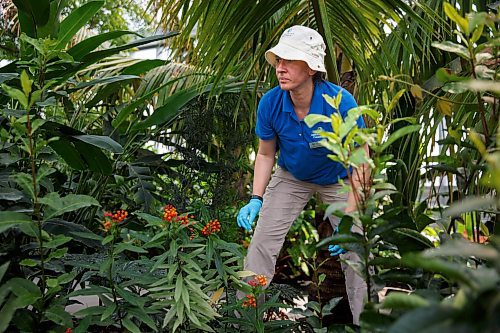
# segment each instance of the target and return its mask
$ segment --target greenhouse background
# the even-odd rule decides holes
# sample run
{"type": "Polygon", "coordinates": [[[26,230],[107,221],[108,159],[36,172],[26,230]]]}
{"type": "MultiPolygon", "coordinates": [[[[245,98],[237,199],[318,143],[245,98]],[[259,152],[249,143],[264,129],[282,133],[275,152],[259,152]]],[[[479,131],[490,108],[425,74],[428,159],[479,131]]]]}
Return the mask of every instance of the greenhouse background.
{"type": "MultiPolygon", "coordinates": [[[[328,0],[128,1],[107,0],[0,0],[0,332],[500,332],[500,249],[498,228],[500,177],[499,87],[499,1],[328,0]],[[313,195],[290,228],[276,262],[276,272],[272,279],[244,269],[244,260],[255,232],[238,227],[237,214],[251,199],[254,168],[260,142],[255,131],[258,104],[264,94],[279,84],[274,67],[265,61],[265,52],[278,43],[283,30],[295,25],[307,26],[320,33],[326,45],[326,79],[353,95],[358,105],[344,118],[320,119],[308,116],[304,120],[311,127],[318,121],[331,122],[333,131],[322,133],[332,157],[346,168],[369,165],[369,180],[358,187],[346,184],[344,190],[357,193],[356,212],[343,212],[341,205],[326,205],[313,195]],[[359,324],[350,311],[342,265],[350,266],[368,287],[359,324]],[[331,255],[329,247],[335,243],[359,258],[353,262],[331,255]],[[341,222],[335,231],[326,217],[336,215],[341,222]],[[366,129],[353,127],[355,115],[364,119],[366,129]],[[370,153],[360,156],[358,146],[368,145],[370,153]],[[362,228],[360,233],[351,232],[353,224],[362,228]]],[[[340,96],[325,96],[325,101],[337,110],[340,96]]]]}

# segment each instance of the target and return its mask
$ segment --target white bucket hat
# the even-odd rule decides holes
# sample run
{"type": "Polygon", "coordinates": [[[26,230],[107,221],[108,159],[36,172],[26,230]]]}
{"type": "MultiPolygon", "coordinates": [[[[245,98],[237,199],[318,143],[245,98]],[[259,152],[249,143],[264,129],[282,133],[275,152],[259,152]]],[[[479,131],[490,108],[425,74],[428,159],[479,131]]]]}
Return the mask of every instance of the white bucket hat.
{"type": "Polygon", "coordinates": [[[301,60],[307,63],[310,69],[322,72],[326,72],[324,61],[326,47],[322,37],[318,32],[310,28],[304,26],[296,25],[285,30],[281,36],[277,45],[266,51],[265,56],[266,59],[273,67],[276,63],[276,59],[277,57],[288,60],[301,60]]]}

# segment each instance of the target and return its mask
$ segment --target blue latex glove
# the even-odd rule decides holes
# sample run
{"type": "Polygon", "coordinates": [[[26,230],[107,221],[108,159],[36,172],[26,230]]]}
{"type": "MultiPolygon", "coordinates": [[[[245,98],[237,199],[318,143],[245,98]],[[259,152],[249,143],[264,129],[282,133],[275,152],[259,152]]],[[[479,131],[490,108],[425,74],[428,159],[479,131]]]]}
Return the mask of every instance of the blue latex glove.
{"type": "Polygon", "coordinates": [[[237,222],[238,226],[243,228],[248,231],[252,230],[251,226],[255,218],[259,212],[262,206],[262,201],[258,199],[251,199],[248,204],[241,208],[238,214],[237,218],[237,222]]]}
{"type": "Polygon", "coordinates": [[[334,257],[339,255],[342,254],[346,253],[346,252],[343,248],[338,245],[329,245],[328,248],[330,255],[334,257]]]}
{"type": "MultiPolygon", "coordinates": [[[[330,255],[334,257],[339,255],[342,254],[346,253],[346,251],[339,245],[329,245],[328,248],[329,253],[330,251],[330,255]]],[[[338,227],[335,229],[334,234],[336,234],[339,232],[338,227]]]]}

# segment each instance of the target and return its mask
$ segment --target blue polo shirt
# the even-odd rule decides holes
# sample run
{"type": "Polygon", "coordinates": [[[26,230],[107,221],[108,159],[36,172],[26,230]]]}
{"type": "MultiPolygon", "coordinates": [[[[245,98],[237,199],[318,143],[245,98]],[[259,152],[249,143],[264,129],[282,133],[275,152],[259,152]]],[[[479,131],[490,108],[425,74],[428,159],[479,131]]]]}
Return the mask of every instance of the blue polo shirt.
{"type": "MultiPolygon", "coordinates": [[[[311,128],[302,120],[298,119],[295,113],[289,92],[281,90],[279,86],[267,92],[260,101],[257,112],[256,135],[263,140],[270,140],[276,138],[279,151],[278,165],[289,172],[297,179],[321,185],[327,185],[336,183],[347,176],[347,172],[341,164],[330,159],[327,155],[333,153],[319,144],[313,144],[324,139],[314,132],[321,128],[326,131],[332,131],[331,123],[319,123],[311,128]]],[[[344,119],[349,110],[358,105],[352,95],[344,89],[329,82],[323,81],[315,84],[314,92],[310,108],[309,114],[321,114],[329,117],[333,112],[339,112],[344,119]],[[342,89],[342,98],[338,111],[331,107],[324,99],[322,95],[326,94],[332,97],[336,96],[342,89]]],[[[365,127],[363,118],[359,116],[357,124],[360,129],[365,127]]]]}

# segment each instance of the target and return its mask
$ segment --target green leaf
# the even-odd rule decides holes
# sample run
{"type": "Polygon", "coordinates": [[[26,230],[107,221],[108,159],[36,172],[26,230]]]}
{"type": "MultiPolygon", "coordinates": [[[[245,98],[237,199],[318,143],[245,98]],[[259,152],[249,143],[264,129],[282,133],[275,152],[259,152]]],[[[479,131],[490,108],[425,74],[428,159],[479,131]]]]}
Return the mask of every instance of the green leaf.
{"type": "MultiPolygon", "coordinates": [[[[10,264],[10,261],[8,261],[6,262],[0,266],[0,281],[2,281],[3,277],[5,274],[10,264]]],[[[0,300],[0,304],[2,303],[0,300]]]]}
{"type": "Polygon", "coordinates": [[[312,127],[321,122],[329,123],[331,122],[331,118],[323,115],[315,114],[309,114],[304,118],[304,122],[305,122],[307,126],[312,127]]]}
{"type": "Polygon", "coordinates": [[[452,318],[455,311],[451,306],[428,306],[430,307],[419,308],[399,316],[395,323],[389,329],[388,333],[418,333],[431,331],[431,329],[438,325],[443,323],[443,318],[452,318]]]}
{"type": "Polygon", "coordinates": [[[380,148],[380,152],[382,152],[386,149],[395,141],[407,135],[420,130],[421,126],[422,125],[410,125],[399,129],[390,135],[386,142],[384,142],[380,148]]]}
{"type": "Polygon", "coordinates": [[[7,211],[0,211],[0,233],[5,231],[11,228],[24,224],[32,223],[32,218],[22,213],[7,211]]]}
{"type": "Polygon", "coordinates": [[[382,308],[399,310],[402,309],[413,309],[427,306],[430,304],[428,300],[418,295],[414,294],[408,294],[400,292],[392,292],[385,298],[382,304],[382,308]]]}
{"type": "Polygon", "coordinates": [[[106,77],[80,83],[70,90],[73,91],[78,90],[86,87],[97,86],[105,84],[109,84],[117,82],[129,81],[130,80],[141,79],[141,77],[134,75],[115,75],[117,76],[106,77]]]}
{"type": "Polygon", "coordinates": [[[134,245],[130,243],[122,242],[115,246],[115,248],[113,252],[116,255],[126,250],[137,253],[148,253],[148,251],[140,247],[134,245]]]}
{"type": "Polygon", "coordinates": [[[19,74],[17,73],[0,73],[0,84],[7,81],[11,80],[19,76],[19,74]]]}
{"type": "Polygon", "coordinates": [[[87,24],[92,17],[97,13],[104,4],[104,1],[92,0],[78,7],[73,11],[61,22],[60,27],[60,31],[55,49],[63,49],[66,45],[81,28],[87,24]]]}
{"type": "Polygon", "coordinates": [[[123,147],[115,141],[108,136],[88,135],[74,135],[73,138],[77,139],[89,144],[109,151],[116,154],[120,154],[123,153],[123,147]]]}
{"type": "Polygon", "coordinates": [[[90,170],[101,173],[105,175],[111,175],[112,171],[112,165],[110,161],[106,155],[97,147],[86,143],[82,141],[75,141],[74,144],[81,157],[84,159],[90,169],[90,170]]]}
{"type": "Polygon", "coordinates": [[[417,241],[425,246],[429,248],[434,248],[434,246],[432,242],[427,238],[417,231],[412,229],[402,228],[398,228],[393,231],[399,234],[413,239],[417,241]]]}
{"type": "Polygon", "coordinates": [[[20,261],[19,264],[23,266],[34,267],[38,264],[38,262],[32,259],[24,259],[20,261]]]}
{"type": "Polygon", "coordinates": [[[59,140],[50,142],[49,145],[58,155],[62,157],[67,164],[72,168],[78,170],[84,170],[86,167],[86,165],[80,154],[73,144],[65,138],[60,138],[59,140]]]}
{"type": "Polygon", "coordinates": [[[467,48],[459,44],[454,43],[450,41],[446,41],[439,43],[434,41],[431,45],[434,47],[444,51],[453,53],[458,55],[468,60],[470,59],[470,56],[468,51],[467,48]]]}
{"type": "Polygon", "coordinates": [[[453,204],[443,212],[443,217],[452,217],[459,216],[464,213],[468,212],[477,211],[493,210],[496,205],[496,199],[490,197],[470,196],[466,198],[453,204]]]}
{"type": "Polygon", "coordinates": [[[17,189],[11,188],[0,187],[0,200],[15,201],[17,201],[23,198],[23,193],[17,189]]]}
{"type": "Polygon", "coordinates": [[[443,3],[443,8],[445,13],[451,20],[457,24],[460,29],[465,35],[469,35],[469,24],[468,20],[460,15],[455,8],[450,3],[446,2],[443,3]]]}
{"type": "Polygon", "coordinates": [[[119,295],[126,301],[132,305],[139,307],[143,306],[145,302],[145,299],[143,299],[135,294],[119,286],[116,286],[116,289],[119,295]]]}
{"type": "Polygon", "coordinates": [[[51,192],[44,197],[39,199],[39,202],[46,205],[51,208],[46,211],[46,215],[44,216],[44,220],[48,220],[54,217],[64,214],[64,213],[74,211],[84,207],[88,207],[93,205],[100,207],[100,205],[92,196],[84,195],[70,194],[64,197],[60,197],[58,193],[54,192],[51,192]]]}
{"type": "Polygon", "coordinates": [[[24,192],[30,196],[30,198],[34,199],[35,197],[35,192],[33,186],[33,181],[32,176],[26,173],[18,172],[13,177],[17,184],[22,188],[24,192]]]}
{"type": "Polygon", "coordinates": [[[181,298],[182,293],[182,289],[185,288],[183,281],[183,277],[180,273],[177,277],[176,281],[176,285],[174,298],[176,302],[180,302],[179,301],[181,298]]]}
{"type": "Polygon", "coordinates": [[[51,0],[13,0],[14,5],[15,4],[19,11],[23,12],[26,15],[32,19],[37,26],[41,26],[45,25],[48,21],[50,17],[50,10],[49,12],[50,4],[51,0]]]}
{"type": "Polygon", "coordinates": [[[20,77],[21,85],[25,96],[29,96],[29,95],[31,92],[32,88],[32,84],[33,82],[29,79],[28,75],[25,70],[23,70],[20,77]]]}
{"type": "MultiPolygon", "coordinates": [[[[68,50],[67,53],[72,56],[75,61],[79,61],[86,55],[95,49],[103,43],[107,41],[121,37],[125,35],[129,35],[133,34],[139,36],[141,36],[135,32],[127,31],[112,31],[103,33],[93,36],[82,41],[77,44],[68,50]]],[[[126,69],[123,74],[135,74],[133,73],[125,73],[126,69]]]]}
{"type": "Polygon", "coordinates": [[[165,65],[168,63],[167,61],[158,59],[148,59],[141,61],[130,66],[123,70],[123,74],[134,75],[138,75],[143,74],[149,71],[154,68],[165,65]]]}
{"type": "Polygon", "coordinates": [[[132,321],[129,317],[127,317],[122,320],[123,326],[129,330],[130,332],[135,333],[141,333],[141,331],[132,321]]]}
{"type": "Polygon", "coordinates": [[[101,319],[101,321],[103,321],[112,315],[115,311],[117,307],[115,303],[112,303],[110,306],[108,305],[105,310],[102,314],[101,319]]]}
{"type": "Polygon", "coordinates": [[[171,120],[178,115],[181,108],[194,98],[203,94],[211,90],[212,88],[212,83],[201,87],[195,86],[177,92],[165,99],[164,104],[155,110],[152,115],[147,118],[143,121],[136,124],[131,128],[135,131],[139,131],[152,126],[163,124],[171,120]]]}
{"type": "Polygon", "coordinates": [[[0,86],[7,94],[11,98],[19,101],[24,109],[28,109],[28,101],[26,96],[21,90],[7,86],[6,84],[1,84],[0,86]]]}

